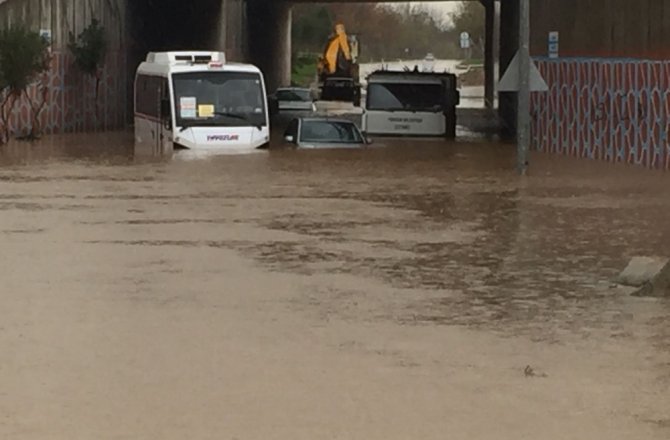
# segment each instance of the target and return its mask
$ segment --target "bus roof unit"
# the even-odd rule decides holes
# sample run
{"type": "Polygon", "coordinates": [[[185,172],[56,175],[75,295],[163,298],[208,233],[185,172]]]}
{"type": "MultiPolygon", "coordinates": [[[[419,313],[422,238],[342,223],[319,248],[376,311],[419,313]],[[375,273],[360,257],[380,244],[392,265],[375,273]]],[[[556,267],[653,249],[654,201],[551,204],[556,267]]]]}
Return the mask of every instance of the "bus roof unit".
{"type": "Polygon", "coordinates": [[[226,63],[225,52],[189,51],[177,51],[173,52],[152,52],[147,55],[146,61],[150,63],[174,65],[182,65],[205,64],[216,63],[221,65],[226,63]]]}

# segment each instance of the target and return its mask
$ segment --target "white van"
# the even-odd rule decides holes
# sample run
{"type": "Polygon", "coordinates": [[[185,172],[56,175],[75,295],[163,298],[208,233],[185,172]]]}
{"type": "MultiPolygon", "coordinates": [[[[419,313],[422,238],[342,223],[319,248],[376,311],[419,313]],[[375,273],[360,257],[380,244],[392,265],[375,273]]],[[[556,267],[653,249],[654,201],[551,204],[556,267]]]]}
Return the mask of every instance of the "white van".
{"type": "Polygon", "coordinates": [[[225,54],[221,52],[199,52],[165,52],[149,53],[145,62],[141,63],[136,73],[134,106],[135,140],[138,151],[160,154],[170,153],[174,149],[183,149],[214,151],[243,151],[266,147],[270,139],[270,131],[264,79],[260,70],[256,66],[226,62],[225,54]]]}
{"type": "Polygon", "coordinates": [[[366,103],[362,121],[363,132],[370,135],[444,137],[453,138],[456,132],[456,110],[460,97],[457,87],[456,76],[448,73],[442,73],[382,70],[371,73],[367,79],[366,103]]]}

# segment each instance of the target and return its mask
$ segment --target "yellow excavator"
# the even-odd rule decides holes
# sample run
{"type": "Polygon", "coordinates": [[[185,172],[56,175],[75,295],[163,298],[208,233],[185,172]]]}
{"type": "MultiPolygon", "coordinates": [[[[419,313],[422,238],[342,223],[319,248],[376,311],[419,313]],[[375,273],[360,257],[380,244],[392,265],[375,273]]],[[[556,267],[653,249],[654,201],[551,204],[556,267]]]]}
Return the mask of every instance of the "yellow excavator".
{"type": "Polygon", "coordinates": [[[360,107],[361,91],[358,60],[359,50],[359,45],[357,37],[352,35],[347,35],[344,24],[337,23],[334,30],[334,34],[330,37],[322,55],[318,60],[317,69],[319,87],[321,94],[320,99],[326,101],[337,101],[352,102],[355,106],[360,107]]]}

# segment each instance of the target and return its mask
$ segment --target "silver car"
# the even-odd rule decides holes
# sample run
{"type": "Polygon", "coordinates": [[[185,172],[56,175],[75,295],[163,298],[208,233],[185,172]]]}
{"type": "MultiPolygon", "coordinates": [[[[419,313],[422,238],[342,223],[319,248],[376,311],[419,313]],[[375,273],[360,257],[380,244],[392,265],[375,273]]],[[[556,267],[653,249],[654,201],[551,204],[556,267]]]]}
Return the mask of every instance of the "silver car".
{"type": "Polygon", "coordinates": [[[310,149],[323,148],[361,148],[371,144],[373,142],[362,134],[357,126],[351,121],[344,119],[338,119],[314,117],[312,118],[296,118],[290,122],[285,132],[284,138],[286,142],[300,148],[310,149]]]}
{"type": "Polygon", "coordinates": [[[307,88],[299,88],[294,87],[290,88],[278,88],[273,97],[277,102],[279,111],[301,111],[316,112],[316,105],[312,97],[311,90],[307,88]]]}

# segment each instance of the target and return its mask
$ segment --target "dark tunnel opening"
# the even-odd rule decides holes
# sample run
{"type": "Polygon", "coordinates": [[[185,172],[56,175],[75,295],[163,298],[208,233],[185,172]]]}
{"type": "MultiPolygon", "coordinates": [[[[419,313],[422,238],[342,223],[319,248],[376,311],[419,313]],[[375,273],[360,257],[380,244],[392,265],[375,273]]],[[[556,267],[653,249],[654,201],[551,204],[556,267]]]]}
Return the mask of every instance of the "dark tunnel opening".
{"type": "Polygon", "coordinates": [[[134,68],[146,57],[147,52],[156,51],[198,49],[205,49],[214,50],[214,44],[223,2],[219,0],[202,0],[194,1],[172,0],[133,0],[129,3],[132,67],[134,68]]]}
{"type": "MultiPolygon", "coordinates": [[[[216,38],[219,26],[218,20],[222,13],[222,0],[200,0],[194,1],[172,0],[128,0],[128,15],[129,31],[128,60],[129,78],[134,78],[135,72],[140,63],[144,60],[149,52],[173,50],[217,50],[216,43],[216,38]]],[[[134,81],[130,80],[128,93],[129,97],[128,104],[132,107],[134,81]]]]}

